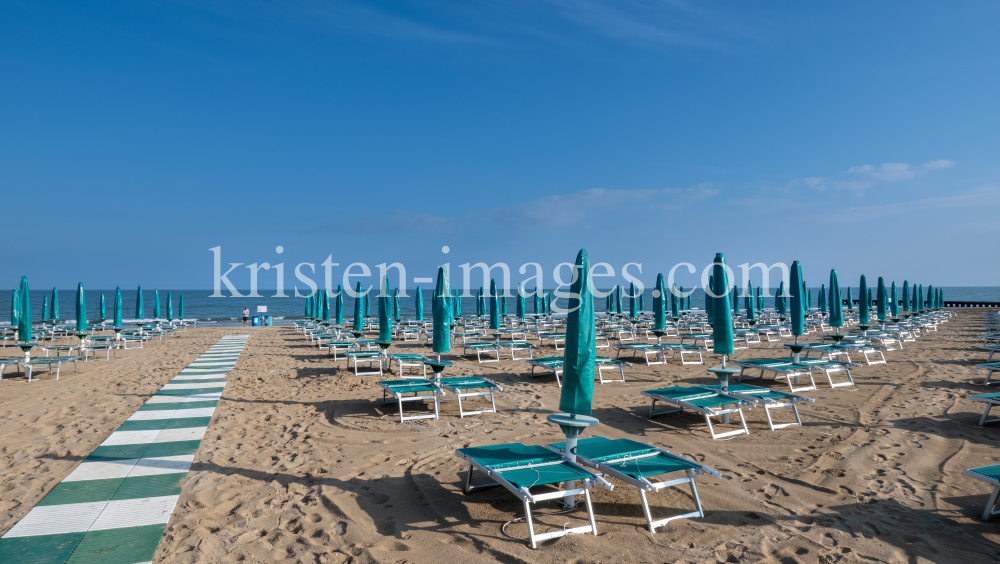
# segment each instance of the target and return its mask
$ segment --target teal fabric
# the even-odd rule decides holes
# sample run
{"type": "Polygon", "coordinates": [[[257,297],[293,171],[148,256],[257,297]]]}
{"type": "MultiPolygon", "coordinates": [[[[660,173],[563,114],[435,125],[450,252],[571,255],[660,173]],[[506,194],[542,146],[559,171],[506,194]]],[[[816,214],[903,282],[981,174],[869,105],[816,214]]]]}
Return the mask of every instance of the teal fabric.
{"type": "Polygon", "coordinates": [[[366,292],[364,296],[364,314],[367,318],[371,316],[371,307],[370,292],[366,292]]]}
{"type": "Polygon", "coordinates": [[[654,325],[654,330],[661,330],[665,329],[665,307],[664,309],[666,294],[664,280],[662,273],[658,273],[653,295],[654,325]]]}
{"type": "Polygon", "coordinates": [[[718,354],[732,354],[734,350],[733,327],[730,309],[727,304],[727,299],[725,295],[729,287],[728,274],[723,253],[717,253],[715,259],[712,278],[714,283],[711,287],[713,296],[707,294],[706,299],[712,301],[713,337],[713,353],[718,354]]]}
{"type": "Polygon", "coordinates": [[[489,329],[499,329],[499,315],[500,315],[497,290],[495,280],[491,279],[490,285],[489,302],[489,329]]]}
{"type": "Polygon", "coordinates": [[[144,310],[142,294],[142,289],[140,285],[137,290],[136,304],[135,311],[135,319],[140,320],[144,319],[144,310]]]}
{"type": "Polygon", "coordinates": [[[516,315],[518,319],[525,319],[525,300],[524,293],[523,284],[519,284],[517,292],[516,315]]]}
{"type": "Polygon", "coordinates": [[[885,321],[887,312],[887,306],[888,296],[883,277],[879,277],[877,287],[877,306],[876,313],[878,321],[885,321]]]}
{"type": "Polygon", "coordinates": [[[364,297],[362,294],[362,286],[359,280],[356,285],[354,308],[353,327],[352,327],[354,331],[363,331],[363,307],[364,297]]]}
{"type": "Polygon", "coordinates": [[[734,285],[731,291],[731,297],[733,313],[737,315],[739,314],[739,308],[740,310],[739,301],[739,296],[737,287],[734,282],[734,285]]]}
{"type": "MultiPolygon", "coordinates": [[[[121,327],[123,322],[123,305],[121,292],[120,287],[116,287],[114,311],[114,321],[113,325],[116,327],[121,327]]],[[[183,319],[183,307],[181,307],[181,315],[183,319]]]]}
{"type": "Polygon", "coordinates": [[[745,300],[746,318],[751,321],[756,321],[756,308],[755,301],[752,297],[754,293],[752,282],[748,281],[747,284],[747,294],[745,300]]]}
{"type": "Polygon", "coordinates": [[[453,310],[451,302],[452,298],[449,281],[449,275],[447,266],[441,265],[438,271],[437,282],[432,301],[433,305],[433,320],[432,351],[439,354],[450,352],[451,339],[450,335],[453,310]]]}
{"type": "Polygon", "coordinates": [[[862,324],[870,324],[870,299],[865,275],[861,275],[860,281],[859,300],[860,305],[859,308],[859,322],[862,324]]]}
{"type": "Polygon", "coordinates": [[[848,287],[847,292],[847,307],[848,311],[854,311],[854,303],[853,292],[852,288],[848,287]]]}
{"type": "Polygon", "coordinates": [[[782,281],[779,286],[778,293],[775,297],[776,307],[779,315],[784,316],[788,314],[787,307],[787,302],[784,281],[782,281]]]}
{"type": "Polygon", "coordinates": [[[622,288],[619,284],[616,288],[615,301],[614,306],[615,304],[615,313],[620,314],[623,312],[622,297],[622,288]]]}
{"type": "Polygon", "coordinates": [[[395,288],[393,292],[393,318],[398,322],[401,317],[401,311],[399,295],[399,288],[395,288]]]}
{"type": "Polygon", "coordinates": [[[379,340],[384,341],[391,340],[392,334],[391,299],[388,278],[386,274],[383,278],[381,290],[379,296],[379,340]]]}
{"type": "Polygon", "coordinates": [[[891,285],[891,290],[890,299],[891,297],[890,312],[891,316],[895,318],[899,316],[899,305],[898,301],[896,283],[893,281],[891,285]]]}
{"type": "Polygon", "coordinates": [[[799,261],[793,261],[790,274],[790,287],[791,291],[790,302],[791,318],[790,322],[792,335],[796,337],[800,336],[804,334],[805,311],[806,307],[803,299],[804,283],[802,279],[801,266],[799,261]]]}
{"type": "Polygon", "coordinates": [[[184,299],[183,294],[179,294],[179,317],[182,321],[183,320],[185,316],[184,307],[184,299]]]}
{"type": "Polygon", "coordinates": [[[18,320],[18,340],[24,342],[30,342],[32,334],[32,321],[30,297],[30,292],[27,277],[22,276],[18,293],[20,309],[18,320]]]}
{"type": "Polygon", "coordinates": [[[838,278],[836,272],[832,268],[830,276],[830,300],[829,302],[831,306],[829,316],[829,325],[832,327],[842,327],[844,323],[842,304],[838,278]]]}
{"type": "Polygon", "coordinates": [[[538,289],[537,286],[533,294],[533,314],[540,314],[539,307],[539,300],[538,289]]]}
{"type": "Polygon", "coordinates": [[[52,319],[55,320],[59,319],[58,291],[57,288],[54,287],[52,291],[51,308],[52,319]]]}
{"type": "Polygon", "coordinates": [[[86,332],[88,329],[87,324],[86,307],[85,294],[82,282],[78,284],[76,300],[76,330],[79,332],[86,332]]]}
{"type": "Polygon", "coordinates": [[[637,317],[637,304],[635,287],[634,283],[630,283],[629,298],[629,315],[633,318],[637,317]]]}
{"type": "Polygon", "coordinates": [[[153,313],[154,319],[159,319],[161,311],[160,304],[159,294],[157,289],[154,289],[153,295],[154,299],[153,308],[153,313]]]}
{"type": "MultiPolygon", "coordinates": [[[[102,321],[106,319],[106,306],[105,297],[103,293],[100,294],[99,311],[99,316],[102,321]]],[[[168,294],[168,308],[172,318],[172,304],[170,294],[168,294]]],[[[43,317],[44,320],[44,314],[43,317]]]]}
{"type": "Polygon", "coordinates": [[[595,314],[594,309],[589,258],[585,249],[580,249],[574,266],[577,270],[574,282],[571,286],[567,307],[568,311],[564,359],[563,386],[561,390],[559,409],[565,413],[587,415],[592,414],[592,401],[595,369],[596,345],[595,314]]]}
{"type": "Polygon", "coordinates": [[[533,468],[503,470],[499,474],[518,488],[572,481],[589,479],[594,476],[584,471],[579,470],[564,463],[533,468]]]}
{"type": "MultiPolygon", "coordinates": [[[[48,317],[48,297],[43,295],[42,314],[41,319],[44,320],[50,319],[48,317]]],[[[12,325],[16,327],[16,324],[12,325]]],[[[103,299],[103,293],[102,296],[103,299]]],[[[13,312],[13,307],[12,310],[13,312]]]]}
{"type": "Polygon", "coordinates": [[[21,311],[19,295],[19,289],[15,288],[12,292],[11,313],[10,324],[11,322],[11,327],[19,328],[20,311],[21,311]]]}
{"type": "Polygon", "coordinates": [[[335,321],[337,325],[342,325],[344,322],[344,308],[343,293],[341,285],[338,285],[337,292],[335,300],[335,321]]]}
{"type": "Polygon", "coordinates": [[[670,306],[672,318],[675,319],[679,318],[679,294],[678,296],[676,285],[672,285],[670,296],[670,306]]]}
{"type": "Polygon", "coordinates": [[[491,445],[458,449],[458,451],[485,467],[496,470],[512,468],[525,465],[561,461],[563,456],[544,447],[537,445],[528,446],[521,443],[511,443],[507,444],[491,445]]]}
{"type": "Polygon", "coordinates": [[[904,280],[902,291],[901,302],[900,304],[904,313],[908,313],[910,310],[910,290],[908,280],[904,280]]]}
{"type": "Polygon", "coordinates": [[[996,480],[1000,480],[1000,465],[994,465],[990,466],[982,467],[971,469],[968,471],[996,480]]]}
{"type": "Polygon", "coordinates": [[[414,305],[415,309],[415,319],[418,321],[423,321],[424,317],[423,304],[422,291],[420,286],[416,286],[415,301],[414,305]]]}

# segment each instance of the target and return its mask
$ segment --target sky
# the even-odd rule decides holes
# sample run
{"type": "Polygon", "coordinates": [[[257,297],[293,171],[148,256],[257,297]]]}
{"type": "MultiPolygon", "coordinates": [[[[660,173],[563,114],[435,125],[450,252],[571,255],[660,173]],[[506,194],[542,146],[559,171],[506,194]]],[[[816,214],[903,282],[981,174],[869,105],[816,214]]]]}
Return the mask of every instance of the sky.
{"type": "MultiPolygon", "coordinates": [[[[327,2],[39,2],[8,0],[0,4],[0,177],[5,229],[0,287],[12,288],[23,274],[36,286],[213,288],[215,247],[222,263],[284,263],[284,286],[303,286],[293,273],[298,263],[313,263],[319,283],[329,256],[336,285],[348,264],[403,263],[409,279],[432,276],[447,261],[456,280],[461,263],[509,264],[515,285],[523,263],[539,262],[551,287],[552,269],[586,247],[593,262],[608,262],[619,276],[625,263],[647,285],[680,262],[703,268],[721,251],[730,265],[801,261],[806,280],[818,284],[835,267],[842,282],[866,276],[944,286],[997,286],[1000,264],[987,249],[1000,230],[1000,132],[999,5],[995,2],[728,2],[559,0],[327,2]]],[[[240,265],[228,276],[237,288],[249,287],[250,270],[240,265]]],[[[260,270],[259,287],[274,288],[276,271],[260,270]]],[[[680,272],[678,282],[693,286],[698,275],[680,272]]]]}

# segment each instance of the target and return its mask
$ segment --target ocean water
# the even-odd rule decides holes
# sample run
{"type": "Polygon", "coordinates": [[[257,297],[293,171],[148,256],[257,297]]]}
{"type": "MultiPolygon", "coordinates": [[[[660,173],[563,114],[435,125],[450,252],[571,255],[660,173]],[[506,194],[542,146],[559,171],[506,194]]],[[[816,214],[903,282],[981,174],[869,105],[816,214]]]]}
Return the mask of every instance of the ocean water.
{"type": "MultiPolygon", "coordinates": [[[[241,314],[244,307],[248,307],[254,316],[258,306],[267,306],[267,315],[273,316],[276,324],[290,323],[304,315],[304,298],[276,298],[264,291],[260,298],[238,297],[211,297],[212,290],[160,290],[161,318],[167,318],[166,304],[168,291],[173,297],[175,318],[179,317],[179,296],[184,295],[186,319],[195,318],[220,324],[241,324],[241,314]]],[[[946,299],[974,301],[1000,301],[1000,286],[992,287],[943,287],[946,299]]],[[[89,290],[85,293],[88,320],[99,318],[100,294],[105,296],[107,318],[113,317],[114,294],[113,290],[89,290]]],[[[59,289],[59,313],[61,319],[75,319],[75,289],[59,289]]],[[[123,291],[123,317],[126,322],[135,320],[136,290],[123,291]]],[[[32,315],[35,320],[41,319],[43,297],[48,296],[51,301],[51,290],[31,290],[32,315]]],[[[0,295],[0,326],[9,326],[12,291],[7,289],[5,296],[0,295]]],[[[400,296],[401,316],[410,318],[415,314],[414,289],[409,289],[406,297],[400,296]]],[[[153,290],[143,290],[145,319],[153,319],[153,290]]],[[[691,297],[692,307],[704,308],[705,292],[697,289],[691,297]]],[[[461,303],[463,313],[475,312],[475,297],[463,297],[461,303]]],[[[432,290],[422,290],[425,315],[430,318],[432,290]]],[[[345,317],[353,317],[354,299],[345,295],[344,304],[345,317]]],[[[644,293],[644,304],[647,311],[652,310],[652,288],[647,288],[644,293]]],[[[507,300],[508,313],[513,314],[517,309],[512,289],[507,300]]],[[[370,299],[372,316],[378,315],[378,299],[373,294],[370,299]]],[[[596,298],[595,305],[597,312],[605,311],[605,298],[596,298]]],[[[530,295],[525,301],[528,312],[534,312],[530,295]]],[[[819,288],[812,288],[813,304],[818,298],[819,288]]],[[[628,311],[628,298],[623,294],[623,311],[628,311]]],[[[566,305],[565,298],[552,300],[558,305],[566,305]]],[[[773,307],[773,298],[767,298],[766,307],[773,307]]],[[[856,299],[860,289],[853,287],[852,294],[856,299]]],[[[846,300],[846,287],[842,287],[842,294],[846,300]]],[[[773,296],[777,290],[772,288],[769,293],[773,296]]],[[[334,301],[331,297],[331,309],[334,301]]]]}

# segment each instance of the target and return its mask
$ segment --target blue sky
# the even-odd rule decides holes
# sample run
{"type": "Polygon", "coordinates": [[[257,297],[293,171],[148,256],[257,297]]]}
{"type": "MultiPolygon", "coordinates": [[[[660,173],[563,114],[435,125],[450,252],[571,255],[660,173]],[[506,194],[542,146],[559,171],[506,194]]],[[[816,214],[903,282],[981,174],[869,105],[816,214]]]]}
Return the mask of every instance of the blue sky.
{"type": "MultiPolygon", "coordinates": [[[[802,260],[806,279],[817,284],[835,267],[844,282],[862,275],[940,285],[996,285],[1000,267],[986,249],[1000,231],[995,217],[1000,201],[998,114],[1000,5],[994,2],[812,3],[555,0],[484,2],[8,2],[0,6],[0,187],[4,196],[3,288],[26,274],[35,286],[211,288],[213,247],[223,246],[223,262],[284,262],[288,289],[297,263],[351,262],[405,262],[410,276],[431,276],[440,262],[540,263],[549,271],[585,246],[594,261],[642,263],[646,283],[680,261],[705,265],[721,250],[731,264],[802,260]]],[[[250,277],[243,268],[229,277],[245,288],[250,277]]],[[[261,286],[274,285],[262,271],[261,286]]]]}

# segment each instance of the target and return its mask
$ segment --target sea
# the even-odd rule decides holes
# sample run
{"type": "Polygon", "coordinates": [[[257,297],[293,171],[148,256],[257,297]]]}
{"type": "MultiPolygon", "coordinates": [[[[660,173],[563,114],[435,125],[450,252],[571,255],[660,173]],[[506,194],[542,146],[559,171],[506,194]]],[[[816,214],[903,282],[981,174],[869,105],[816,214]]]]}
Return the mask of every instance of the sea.
{"type": "MultiPolygon", "coordinates": [[[[304,317],[305,299],[292,297],[273,297],[273,291],[259,290],[261,297],[230,297],[211,297],[212,290],[158,290],[161,306],[160,319],[168,319],[167,296],[171,294],[173,303],[173,318],[179,318],[179,298],[184,296],[184,317],[218,325],[242,325],[241,313],[246,306],[255,316],[259,306],[266,307],[266,316],[271,316],[275,325],[289,324],[304,317]]],[[[988,287],[943,287],[945,298],[951,300],[1000,302],[1000,286],[988,287]]],[[[114,290],[86,290],[85,297],[88,319],[99,319],[101,295],[105,298],[107,319],[113,318],[114,290]]],[[[59,318],[64,320],[75,319],[76,288],[58,289],[59,318]]],[[[123,291],[123,321],[129,324],[137,319],[135,310],[137,291],[123,291]]],[[[51,301],[52,290],[31,290],[32,318],[41,320],[43,298],[47,297],[51,301]]],[[[415,289],[408,289],[405,296],[400,295],[401,316],[405,318],[415,316],[415,289]]],[[[7,299],[0,303],[0,326],[10,326],[12,290],[6,290],[7,299]]],[[[154,290],[143,290],[144,319],[153,319],[154,290]]],[[[691,307],[704,308],[705,293],[698,288],[691,296],[691,307]]],[[[463,314],[475,311],[475,297],[463,297],[460,302],[463,314]]],[[[344,304],[345,317],[352,317],[354,309],[354,298],[345,295],[344,304]]],[[[429,318],[432,290],[422,290],[425,313],[429,318]]],[[[651,311],[653,301],[651,288],[646,288],[643,294],[645,310],[651,311]]],[[[517,308],[513,289],[507,299],[508,313],[513,314],[517,308]]],[[[378,316],[378,298],[372,294],[370,302],[372,316],[378,316]]],[[[597,298],[594,305],[597,312],[605,311],[605,298],[597,298]]],[[[566,306],[566,299],[553,296],[554,305],[566,306]]],[[[623,292],[623,311],[628,311],[627,287],[623,292]]],[[[529,296],[525,302],[529,313],[533,312],[533,299],[529,296]]],[[[814,306],[818,298],[819,288],[811,288],[814,306]]],[[[767,307],[773,307],[773,297],[765,300],[767,307]]],[[[860,289],[853,287],[852,294],[856,299],[860,289]]],[[[846,299],[847,288],[842,286],[842,295],[846,299]]],[[[770,289],[771,296],[777,293],[777,289],[770,289]]],[[[241,290],[241,294],[249,294],[249,290],[241,290]]],[[[552,294],[554,290],[550,289],[545,292],[552,294]]]]}

